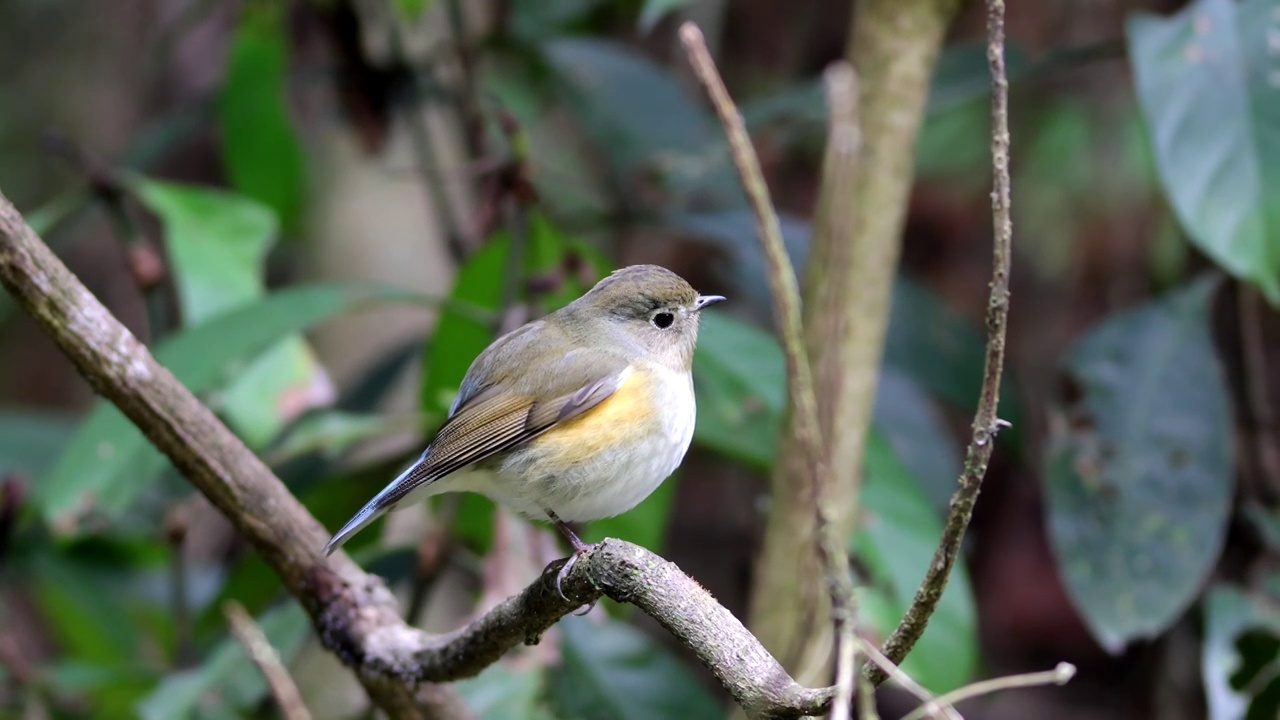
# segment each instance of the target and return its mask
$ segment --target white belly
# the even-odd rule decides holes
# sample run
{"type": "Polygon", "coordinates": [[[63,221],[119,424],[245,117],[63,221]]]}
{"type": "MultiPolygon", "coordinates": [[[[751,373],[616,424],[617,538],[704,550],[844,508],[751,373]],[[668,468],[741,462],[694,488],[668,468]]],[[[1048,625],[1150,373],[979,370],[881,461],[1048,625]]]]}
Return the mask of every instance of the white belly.
{"type": "Polygon", "coordinates": [[[696,418],[696,409],[691,376],[662,368],[654,371],[669,374],[653,385],[662,407],[659,432],[637,433],[643,438],[626,446],[600,452],[567,470],[552,473],[537,451],[528,447],[515,451],[490,471],[465,471],[443,478],[437,491],[468,490],[482,493],[512,509],[534,518],[544,519],[549,508],[562,520],[583,522],[617,515],[632,509],[651,494],[680,464],[692,440],[696,418]]]}

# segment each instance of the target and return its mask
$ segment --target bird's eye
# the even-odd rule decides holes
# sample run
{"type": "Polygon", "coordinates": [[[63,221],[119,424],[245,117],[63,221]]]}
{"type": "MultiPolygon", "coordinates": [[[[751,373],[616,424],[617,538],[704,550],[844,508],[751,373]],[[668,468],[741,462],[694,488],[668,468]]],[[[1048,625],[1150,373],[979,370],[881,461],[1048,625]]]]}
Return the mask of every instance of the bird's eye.
{"type": "Polygon", "coordinates": [[[654,325],[660,329],[665,329],[671,326],[674,321],[674,314],[667,312],[659,312],[654,315],[651,320],[654,325]]]}

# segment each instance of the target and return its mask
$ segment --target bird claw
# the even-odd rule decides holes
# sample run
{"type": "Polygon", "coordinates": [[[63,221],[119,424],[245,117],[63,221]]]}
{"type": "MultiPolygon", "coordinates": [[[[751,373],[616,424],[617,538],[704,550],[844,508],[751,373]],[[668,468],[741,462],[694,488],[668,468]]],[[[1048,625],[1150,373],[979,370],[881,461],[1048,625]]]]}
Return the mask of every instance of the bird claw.
{"type": "MultiPolygon", "coordinates": [[[[564,592],[562,586],[569,573],[580,557],[593,546],[584,544],[581,548],[576,548],[572,554],[563,560],[554,578],[552,585],[559,597],[567,602],[572,602],[564,592]]],[[[584,606],[584,610],[573,613],[580,616],[588,614],[598,601],[594,599],[584,606]]],[[[556,563],[552,563],[545,572],[549,572],[556,563]]]]}

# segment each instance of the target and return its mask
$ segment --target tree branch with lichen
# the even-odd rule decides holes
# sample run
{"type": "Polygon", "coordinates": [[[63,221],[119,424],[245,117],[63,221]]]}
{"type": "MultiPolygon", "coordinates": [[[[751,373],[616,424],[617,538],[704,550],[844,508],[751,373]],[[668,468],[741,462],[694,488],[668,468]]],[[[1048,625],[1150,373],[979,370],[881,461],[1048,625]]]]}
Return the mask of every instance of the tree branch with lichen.
{"type": "Polygon", "coordinates": [[[118,407],[202,494],[249,540],[308,613],[321,642],[352,670],[375,703],[393,718],[452,720],[472,714],[443,683],[476,675],[518,645],[534,642],[562,616],[603,595],[636,606],[656,619],[705,665],[752,717],[791,718],[824,713],[831,703],[831,689],[802,687],[733,615],[674,565],[636,545],[607,539],[582,558],[564,580],[565,601],[541,579],[453,633],[433,635],[409,626],[400,617],[396,601],[381,579],[364,572],[341,551],[326,559],[321,550],[329,535],[268,468],[120,324],[33,232],[13,205],[0,193],[0,284],[58,345],[97,392],[118,407]]]}

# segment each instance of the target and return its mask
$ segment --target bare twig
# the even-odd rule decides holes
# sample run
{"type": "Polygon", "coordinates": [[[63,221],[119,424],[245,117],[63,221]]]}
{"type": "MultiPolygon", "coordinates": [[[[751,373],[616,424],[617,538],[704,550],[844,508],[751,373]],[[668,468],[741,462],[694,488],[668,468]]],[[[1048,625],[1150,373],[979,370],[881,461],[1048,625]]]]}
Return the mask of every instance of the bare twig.
{"type": "Polygon", "coordinates": [[[926,688],[912,678],[895,663],[869,642],[859,637],[859,646],[872,665],[877,668],[896,684],[909,692],[931,708],[928,714],[931,716],[942,715],[950,720],[961,720],[959,715],[950,704],[941,702],[926,688]]]}
{"type": "Polygon", "coordinates": [[[875,695],[875,689],[871,684],[864,674],[859,674],[857,678],[858,692],[859,716],[859,720],[880,720],[876,704],[875,695]]]}
{"type": "Polygon", "coordinates": [[[1076,672],[1075,666],[1069,663],[1061,662],[1053,670],[1006,676],[972,683],[940,696],[923,704],[901,720],[920,720],[944,708],[968,699],[1005,690],[1048,685],[1064,685],[1072,679],[1076,672]]]}
{"type": "MultiPolygon", "coordinates": [[[[884,644],[884,654],[897,663],[902,661],[919,639],[944,592],[951,571],[957,559],[993,450],[996,433],[1006,423],[997,417],[1009,305],[1009,278],[1011,262],[1012,226],[1010,211],[1008,88],[1004,57],[1004,0],[987,0],[988,42],[987,55],[992,81],[992,131],[991,146],[993,169],[992,205],[994,228],[993,271],[986,315],[987,341],[982,388],[958,489],[952,497],[941,540],[912,603],[901,622],[884,644]]],[[[884,672],[870,667],[872,681],[878,685],[885,677],[884,672]]]]}
{"type": "Polygon", "coordinates": [[[229,601],[223,605],[223,612],[230,626],[231,631],[263,675],[278,706],[283,720],[311,720],[311,716],[296,685],[282,661],[264,633],[242,605],[234,601],[229,601]]]}
{"type": "Polygon", "coordinates": [[[438,637],[410,627],[400,618],[396,601],[380,579],[366,574],[341,551],[326,559],[321,549],[329,534],[288,491],[279,479],[126,330],[32,232],[15,208],[0,193],[0,282],[74,363],[98,393],[116,405],[233,524],[250,541],[308,613],[322,643],[352,669],[375,703],[391,717],[453,719],[470,715],[449,690],[432,684],[474,676],[517,644],[533,642],[558,619],[603,594],[620,602],[630,602],[656,619],[701,660],[748,713],[756,717],[789,718],[826,713],[833,690],[801,687],[733,615],[674,565],[633,544],[607,539],[582,558],[564,580],[565,601],[541,579],[458,631],[438,637]]]}
{"type": "MultiPolygon", "coordinates": [[[[816,538],[823,561],[838,637],[852,638],[851,620],[846,611],[852,604],[853,589],[843,540],[837,536],[824,494],[823,478],[828,476],[815,396],[812,370],[802,332],[801,301],[795,273],[786,250],[779,221],[770,198],[769,190],[740,112],[730,96],[708,51],[702,34],[695,24],[686,21],[680,29],[680,36],[696,75],[706,91],[724,127],[733,161],[756,216],[758,231],[764,255],[777,328],[786,360],[788,392],[796,438],[800,444],[807,467],[806,478],[815,524],[816,538]]],[[[833,706],[848,718],[852,688],[852,681],[838,686],[833,706]]],[[[852,664],[853,654],[843,654],[852,664]]]]}

